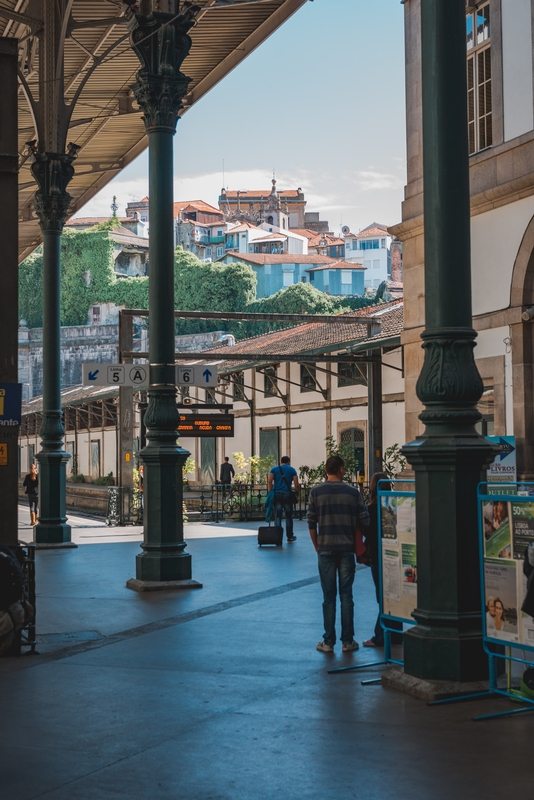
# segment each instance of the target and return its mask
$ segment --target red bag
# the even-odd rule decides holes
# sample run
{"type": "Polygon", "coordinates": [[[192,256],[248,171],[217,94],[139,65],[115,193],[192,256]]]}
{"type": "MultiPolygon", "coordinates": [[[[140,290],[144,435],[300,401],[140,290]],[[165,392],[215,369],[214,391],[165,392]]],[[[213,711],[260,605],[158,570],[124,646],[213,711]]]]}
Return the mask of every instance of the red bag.
{"type": "Polygon", "coordinates": [[[355,543],[354,550],[355,548],[356,559],[357,563],[364,564],[368,565],[369,561],[367,554],[367,548],[363,538],[363,534],[359,528],[357,527],[355,537],[355,543]]]}

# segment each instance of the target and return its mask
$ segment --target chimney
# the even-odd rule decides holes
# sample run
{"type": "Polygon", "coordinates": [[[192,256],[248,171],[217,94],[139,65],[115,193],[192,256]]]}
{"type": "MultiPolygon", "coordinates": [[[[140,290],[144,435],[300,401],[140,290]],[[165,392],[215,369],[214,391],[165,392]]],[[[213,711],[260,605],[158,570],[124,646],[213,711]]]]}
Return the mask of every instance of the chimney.
{"type": "Polygon", "coordinates": [[[392,240],[391,249],[391,281],[403,283],[402,251],[402,243],[399,239],[392,240]]]}

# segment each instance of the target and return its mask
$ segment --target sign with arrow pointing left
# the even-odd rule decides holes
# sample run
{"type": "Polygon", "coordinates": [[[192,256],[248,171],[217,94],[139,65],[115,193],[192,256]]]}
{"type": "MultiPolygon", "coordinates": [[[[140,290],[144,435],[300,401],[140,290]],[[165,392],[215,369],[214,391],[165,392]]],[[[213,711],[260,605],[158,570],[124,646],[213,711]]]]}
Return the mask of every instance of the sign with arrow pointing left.
{"type": "Polygon", "coordinates": [[[82,380],[84,386],[109,386],[146,387],[149,383],[149,370],[148,365],[115,364],[84,363],[82,380]]]}

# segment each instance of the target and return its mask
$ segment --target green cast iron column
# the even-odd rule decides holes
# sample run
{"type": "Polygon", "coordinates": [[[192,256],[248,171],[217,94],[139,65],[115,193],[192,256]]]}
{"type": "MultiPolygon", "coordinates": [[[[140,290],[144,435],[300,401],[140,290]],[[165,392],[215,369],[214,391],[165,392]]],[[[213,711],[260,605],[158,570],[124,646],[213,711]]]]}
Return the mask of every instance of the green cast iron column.
{"type": "MultiPolygon", "coordinates": [[[[189,581],[192,574],[191,556],[184,551],[182,499],[182,468],[189,453],[177,445],[178,412],[176,406],[174,316],[173,180],[173,139],[180,110],[190,79],[181,73],[180,68],[191,47],[191,40],[187,33],[194,23],[191,16],[154,13],[147,16],[136,15],[132,20],[132,45],[142,65],[133,89],[142,111],[149,142],[149,208],[150,230],[149,259],[150,267],[149,288],[150,382],[148,406],[145,417],[148,444],[140,453],[144,466],[144,532],[143,553],[136,558],[136,579],[142,582],[189,581]]],[[[127,582],[131,588],[137,588],[134,582],[127,582]]]]}
{"type": "Polygon", "coordinates": [[[34,207],[39,218],[43,239],[43,417],[40,432],[42,450],[38,453],[40,490],[39,521],[34,532],[36,543],[56,544],[70,542],[71,530],[66,521],[66,466],[69,456],[63,449],[64,426],[62,421],[61,400],[60,319],[60,280],[61,234],[71,200],[66,188],[74,173],[72,162],[76,155],[33,151],[32,172],[39,186],[34,199],[34,207]]]}
{"type": "Polygon", "coordinates": [[[476,489],[493,454],[493,447],[475,432],[475,424],[481,417],[476,407],[484,388],[474,361],[475,333],[472,327],[470,256],[470,217],[466,69],[465,0],[422,0],[422,60],[425,252],[425,330],[422,335],[425,358],[416,391],[425,408],[419,417],[425,424],[425,433],[402,449],[416,475],[416,509],[418,577],[418,606],[414,614],[417,624],[405,636],[405,672],[421,679],[463,681],[485,678],[488,664],[482,648],[476,489]]]}

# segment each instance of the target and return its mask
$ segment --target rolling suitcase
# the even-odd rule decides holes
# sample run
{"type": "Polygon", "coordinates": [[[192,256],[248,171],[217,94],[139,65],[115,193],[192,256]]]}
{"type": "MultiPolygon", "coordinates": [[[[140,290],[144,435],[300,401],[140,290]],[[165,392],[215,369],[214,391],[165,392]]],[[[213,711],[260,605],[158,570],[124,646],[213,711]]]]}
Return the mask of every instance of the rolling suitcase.
{"type": "Polygon", "coordinates": [[[262,545],[269,545],[282,546],[283,536],[283,528],[280,526],[271,526],[269,522],[269,526],[260,526],[258,530],[258,544],[261,548],[262,545]]]}

